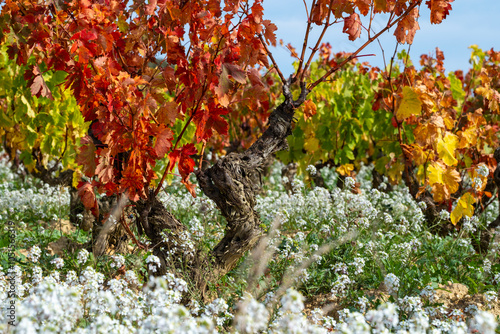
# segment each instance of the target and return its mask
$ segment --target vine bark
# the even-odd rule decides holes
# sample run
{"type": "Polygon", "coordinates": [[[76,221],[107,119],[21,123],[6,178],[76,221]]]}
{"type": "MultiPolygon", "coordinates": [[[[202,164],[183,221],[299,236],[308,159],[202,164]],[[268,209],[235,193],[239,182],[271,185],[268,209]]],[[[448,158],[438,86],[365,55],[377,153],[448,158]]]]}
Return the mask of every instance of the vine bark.
{"type": "Polygon", "coordinates": [[[292,83],[290,79],[283,87],[284,100],[271,114],[268,121],[268,127],[261,137],[247,150],[241,153],[230,153],[209,168],[195,171],[199,186],[206,195],[215,202],[227,222],[225,234],[221,241],[217,244],[206,259],[199,258],[199,253],[187,257],[180,246],[179,236],[185,229],[184,225],[169,213],[157,199],[153,197],[146,201],[141,201],[136,204],[136,209],[139,215],[140,229],[147,234],[155,246],[152,252],[160,258],[162,268],[155,273],[161,275],[167,271],[172,258],[182,259],[173,265],[191,269],[191,277],[203,295],[206,289],[207,283],[224,275],[236,266],[241,257],[257,243],[262,235],[261,222],[258,212],[255,210],[256,196],[261,187],[261,172],[265,167],[270,156],[277,152],[288,148],[287,137],[292,134],[292,126],[295,109],[304,102],[309,91],[305,88],[305,83],[300,84],[301,91],[299,97],[294,101],[290,88],[292,83]],[[169,231],[168,238],[160,235],[163,230],[169,231]],[[205,268],[210,268],[209,273],[205,268]]]}

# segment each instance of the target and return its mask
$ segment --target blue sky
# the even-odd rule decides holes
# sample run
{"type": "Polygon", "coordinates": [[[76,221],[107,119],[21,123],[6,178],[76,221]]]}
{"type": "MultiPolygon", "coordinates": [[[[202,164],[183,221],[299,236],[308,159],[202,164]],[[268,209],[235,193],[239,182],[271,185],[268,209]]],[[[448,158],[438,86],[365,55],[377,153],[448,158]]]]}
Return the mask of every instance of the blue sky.
{"type": "MultiPolygon", "coordinates": [[[[468,48],[471,44],[476,44],[484,50],[494,49],[500,52],[500,0],[457,0],[452,3],[452,10],[447,18],[439,25],[430,24],[430,14],[427,6],[422,4],[419,21],[420,29],[417,33],[410,51],[410,55],[416,65],[421,54],[435,54],[435,48],[439,47],[444,53],[446,70],[451,71],[459,69],[467,70],[470,66],[468,62],[471,52],[468,48]]],[[[277,34],[278,40],[282,38],[285,44],[290,43],[299,51],[303,42],[306,24],[306,16],[302,0],[264,0],[264,16],[278,26],[277,34]]],[[[346,34],[341,34],[343,23],[331,27],[324,40],[332,45],[334,51],[354,51],[366,41],[366,33],[359,39],[353,42],[349,41],[346,34]]],[[[271,50],[286,78],[293,70],[292,65],[293,59],[286,48],[279,46],[271,50]]],[[[361,53],[364,54],[372,53],[377,56],[363,57],[362,61],[367,61],[376,66],[383,67],[383,57],[379,44],[375,42],[361,53]]],[[[397,43],[393,34],[394,28],[379,39],[385,52],[386,61],[389,62],[397,43]]],[[[379,17],[371,26],[382,28],[387,21],[384,17],[379,17]]],[[[315,27],[312,34],[319,33],[321,27],[315,27]]],[[[400,45],[398,51],[402,48],[408,49],[408,45],[400,45]]]]}

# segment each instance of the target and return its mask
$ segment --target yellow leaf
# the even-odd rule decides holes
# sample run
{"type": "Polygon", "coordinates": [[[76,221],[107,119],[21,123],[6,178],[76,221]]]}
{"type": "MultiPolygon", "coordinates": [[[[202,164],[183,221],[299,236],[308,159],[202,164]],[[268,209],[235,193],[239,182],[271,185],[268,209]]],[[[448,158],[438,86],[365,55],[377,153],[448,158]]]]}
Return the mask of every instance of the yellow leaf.
{"type": "Polygon", "coordinates": [[[426,162],[434,160],[434,152],[432,151],[424,150],[420,145],[416,144],[412,144],[413,151],[412,151],[415,164],[418,166],[425,164],[426,162]]]}
{"type": "Polygon", "coordinates": [[[442,164],[441,164],[434,162],[428,167],[428,171],[429,183],[431,186],[437,183],[438,184],[444,184],[443,179],[443,175],[445,171],[444,165],[443,167],[442,164]]]}
{"type": "Polygon", "coordinates": [[[458,133],[460,138],[458,148],[463,149],[461,148],[466,148],[473,147],[476,145],[477,141],[477,135],[478,129],[474,127],[470,127],[463,131],[459,131],[458,133]]]}
{"type": "Polygon", "coordinates": [[[313,152],[318,151],[319,147],[319,141],[318,139],[314,137],[309,137],[311,138],[307,138],[304,143],[304,149],[308,152],[313,152]]]}
{"type": "Polygon", "coordinates": [[[354,165],[352,164],[346,164],[339,166],[336,170],[337,172],[343,176],[350,175],[350,172],[354,170],[354,165]]]}
{"type": "Polygon", "coordinates": [[[451,221],[455,226],[457,223],[464,215],[470,217],[474,214],[474,209],[473,205],[475,201],[474,197],[469,193],[465,193],[460,199],[457,204],[453,211],[451,212],[450,217],[451,221]]]}
{"type": "Polygon", "coordinates": [[[433,198],[435,202],[440,203],[450,198],[450,194],[447,187],[446,186],[442,184],[437,183],[432,186],[432,190],[433,198]]]}
{"type": "Polygon", "coordinates": [[[401,119],[405,119],[413,115],[420,115],[422,107],[422,103],[419,99],[417,94],[411,87],[405,86],[403,89],[403,97],[400,103],[399,107],[396,112],[396,117],[401,120],[401,119]]]}
{"type": "Polygon", "coordinates": [[[455,151],[458,145],[458,140],[457,136],[449,132],[447,132],[443,140],[438,140],[437,149],[439,156],[444,162],[447,166],[452,166],[456,165],[458,161],[455,158],[455,151]]]}
{"type": "Polygon", "coordinates": [[[443,112],[442,113],[443,121],[445,125],[446,129],[451,130],[455,127],[456,117],[453,113],[453,116],[451,113],[451,109],[446,109],[441,111],[443,112]]]}
{"type": "Polygon", "coordinates": [[[460,174],[453,168],[445,167],[447,166],[440,162],[434,162],[427,168],[428,174],[429,184],[432,188],[433,197],[436,202],[441,202],[449,199],[451,194],[456,192],[459,187],[459,183],[461,179],[460,174]]]}
{"type": "Polygon", "coordinates": [[[448,187],[450,194],[452,194],[458,191],[459,186],[459,182],[461,181],[460,173],[459,175],[458,171],[453,168],[447,168],[445,172],[443,174],[443,180],[444,184],[448,187]]]}
{"type": "Polygon", "coordinates": [[[80,181],[83,174],[82,173],[80,170],[76,170],[73,174],[72,179],[72,186],[75,188],[77,188],[79,181],[80,181]]]}

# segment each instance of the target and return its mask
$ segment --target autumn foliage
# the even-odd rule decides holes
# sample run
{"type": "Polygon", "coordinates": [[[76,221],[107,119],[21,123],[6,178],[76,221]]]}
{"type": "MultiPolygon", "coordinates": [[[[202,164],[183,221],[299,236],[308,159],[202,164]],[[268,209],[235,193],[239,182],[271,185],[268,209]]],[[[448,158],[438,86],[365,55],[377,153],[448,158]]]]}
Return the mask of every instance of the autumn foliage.
{"type": "MultiPolygon", "coordinates": [[[[268,117],[294,124],[293,136],[289,137],[290,152],[277,154],[284,161],[298,161],[302,164],[330,161],[347,175],[358,162],[374,163],[377,171],[384,173],[394,182],[405,180],[416,198],[428,196],[438,207],[450,210],[453,223],[481,208],[492,195],[488,181],[496,164],[492,151],[498,146],[499,85],[498,52],[473,49],[473,68],[468,72],[445,73],[443,53],[437,49],[435,57],[423,56],[418,70],[404,53],[400,56],[401,63],[381,70],[363,62],[361,51],[381,35],[391,30],[399,44],[411,44],[422,20],[429,19],[432,24],[440,24],[451,12],[453,0],[315,0],[304,3],[306,26],[302,48],[287,47],[295,61],[295,72],[287,79],[269,49],[277,44],[275,31],[279,28],[265,17],[262,0],[200,0],[196,1],[176,0],[78,0],[68,1],[6,0],[2,7],[0,40],[8,46],[7,55],[24,71],[23,76],[32,97],[50,101],[64,94],[71,94],[88,129],[87,136],[73,139],[74,146],[79,141],[78,153],[72,156],[78,165],[75,180],[79,181],[79,193],[86,207],[98,215],[97,193],[112,195],[124,193],[133,203],[147,198],[145,216],[166,179],[176,172],[189,191],[195,196],[195,188],[188,176],[199,167],[197,177],[204,180],[203,191],[211,190],[211,198],[228,194],[212,188],[216,173],[201,171],[203,155],[207,149],[223,154],[236,148],[258,150],[252,144],[271,126],[268,117]],[[324,40],[327,30],[340,29],[350,41],[361,39],[365,41],[354,53],[335,53],[324,40]],[[372,26],[373,18],[383,16],[388,22],[377,32],[372,26]],[[430,18],[421,18],[419,12],[422,5],[430,8],[430,18]],[[319,37],[312,41],[309,31],[319,29],[319,37]],[[58,78],[56,87],[50,79],[51,74],[58,78]]],[[[261,146],[261,158],[287,146],[279,138],[269,147],[261,146]]]]}
{"type": "MultiPolygon", "coordinates": [[[[237,106],[246,105],[253,112],[266,114],[269,103],[269,80],[263,79],[261,69],[271,69],[268,45],[276,45],[275,25],[264,18],[261,1],[186,1],[120,1],[116,0],[55,2],[15,1],[7,0],[2,9],[2,38],[12,41],[7,52],[20,64],[26,64],[31,56],[37,61],[24,72],[33,95],[51,98],[52,94],[44,80],[38,64],[44,63],[47,71],[60,71],[68,73],[63,86],[72,90],[85,121],[91,122],[91,136],[83,141],[77,161],[93,187],[108,195],[125,192],[133,200],[148,197],[149,189],[156,185],[156,194],[162,184],[154,170],[157,161],[168,155],[169,163],[163,176],[177,165],[184,183],[194,193],[188,178],[195,165],[191,157],[200,147],[192,144],[207,142],[214,135],[227,135],[229,130],[226,118],[237,106]],[[182,139],[190,125],[195,125],[194,138],[182,139]]],[[[400,43],[410,43],[418,27],[417,18],[419,1],[312,1],[309,24],[324,25],[326,30],[333,20],[344,19],[344,31],[351,40],[359,38],[362,30],[359,14],[391,13],[390,26],[397,24],[395,35],[400,43]]],[[[439,23],[448,13],[451,1],[426,1],[432,12],[431,23],[439,23]]]]}
{"type": "Polygon", "coordinates": [[[492,196],[491,189],[486,189],[497,163],[493,155],[499,144],[498,134],[499,108],[500,97],[498,93],[499,53],[492,50],[485,53],[473,45],[471,63],[473,67],[465,74],[461,71],[446,74],[444,66],[444,54],[437,48],[435,58],[423,54],[420,60],[421,69],[417,70],[407,59],[404,69],[380,83],[373,109],[389,111],[393,116],[393,123],[398,133],[396,137],[402,152],[401,159],[394,158],[384,166],[406,171],[406,182],[410,185],[418,186],[418,191],[414,194],[417,198],[429,190],[435,203],[447,203],[446,207],[451,213],[450,219],[454,225],[465,215],[472,216],[475,205],[482,210],[492,196]],[[416,168],[416,181],[409,177],[416,168]],[[458,199],[458,204],[452,211],[452,203],[458,199]]]}
{"type": "MultiPolygon", "coordinates": [[[[237,97],[232,93],[249,81],[253,96],[240,96],[239,104],[246,99],[263,102],[250,104],[258,109],[267,99],[267,84],[260,79],[259,66],[268,66],[267,56],[259,36],[274,44],[276,26],[262,18],[262,6],[258,1],[250,5],[238,1],[221,6],[217,1],[198,2],[186,1],[176,2],[166,1],[136,2],[129,4],[119,1],[72,1],[61,5],[31,1],[7,1],[3,8],[4,15],[10,15],[12,19],[3,21],[4,38],[14,40],[9,49],[9,55],[16,58],[19,64],[26,63],[31,56],[46,64],[47,70],[62,71],[68,73],[64,86],[72,90],[85,120],[92,123],[91,129],[92,137],[84,140],[77,161],[82,165],[84,174],[99,191],[109,194],[127,192],[132,200],[147,196],[147,191],[157,177],[153,169],[157,160],[168,154],[170,162],[167,173],[177,164],[184,182],[189,186],[187,176],[193,170],[194,161],[189,157],[198,151],[191,143],[179,144],[185,130],[192,122],[196,127],[194,142],[205,142],[216,133],[226,136],[229,126],[224,118],[231,110],[227,108],[237,97]],[[176,131],[175,123],[182,123],[181,131],[176,131]]],[[[50,97],[51,93],[40,74],[40,68],[35,63],[26,72],[33,95],[50,97]]]]}

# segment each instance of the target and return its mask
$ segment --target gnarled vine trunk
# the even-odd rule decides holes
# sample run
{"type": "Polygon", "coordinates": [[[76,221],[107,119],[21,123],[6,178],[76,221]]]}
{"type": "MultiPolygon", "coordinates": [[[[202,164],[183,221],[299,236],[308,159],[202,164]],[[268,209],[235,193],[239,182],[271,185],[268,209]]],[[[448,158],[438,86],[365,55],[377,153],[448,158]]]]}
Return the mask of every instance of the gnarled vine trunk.
{"type": "Polygon", "coordinates": [[[178,262],[191,268],[192,278],[202,293],[206,290],[207,283],[224,275],[234,268],[240,258],[257,243],[262,234],[260,217],[254,208],[256,203],[256,196],[261,186],[261,172],[269,157],[276,152],[289,148],[286,139],[292,132],[292,125],[295,109],[304,102],[308,92],[305,85],[301,85],[301,93],[298,99],[294,100],[291,94],[289,84],[283,86],[285,100],[271,114],[268,121],[268,127],[261,137],[248,149],[241,153],[231,153],[221,159],[214,165],[208,169],[195,171],[199,186],[206,195],[215,202],[227,222],[224,236],[211,252],[208,259],[192,258],[187,258],[175,241],[186,228],[168,212],[157,199],[153,198],[137,203],[137,209],[140,216],[140,225],[153,243],[159,245],[152,251],[158,256],[165,267],[160,269],[156,274],[163,274],[167,270],[168,260],[174,254],[174,258],[183,259],[178,262]],[[160,235],[161,231],[167,229],[172,237],[167,240],[160,235]],[[209,272],[203,268],[210,268],[209,272]]]}

